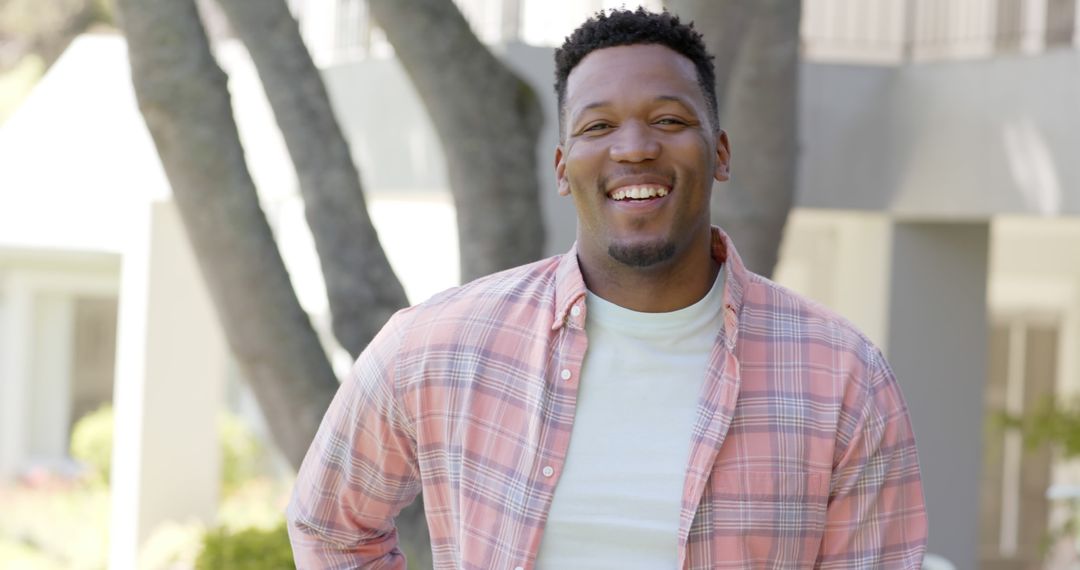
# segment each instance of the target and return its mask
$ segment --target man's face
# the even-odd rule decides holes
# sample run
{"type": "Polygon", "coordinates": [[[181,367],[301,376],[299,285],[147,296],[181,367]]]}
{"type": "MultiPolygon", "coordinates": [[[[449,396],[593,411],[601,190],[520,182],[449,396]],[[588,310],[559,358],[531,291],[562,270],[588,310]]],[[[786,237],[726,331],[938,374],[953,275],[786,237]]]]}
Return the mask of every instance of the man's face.
{"type": "Polygon", "coordinates": [[[556,150],[556,171],[560,194],[573,196],[578,215],[578,248],[585,261],[608,264],[613,260],[625,266],[651,267],[676,259],[709,232],[709,202],[713,180],[727,181],[729,152],[726,134],[710,125],[710,115],[692,61],[664,45],[644,44],[599,49],[586,56],[568,75],[564,108],[565,138],[556,150]]]}

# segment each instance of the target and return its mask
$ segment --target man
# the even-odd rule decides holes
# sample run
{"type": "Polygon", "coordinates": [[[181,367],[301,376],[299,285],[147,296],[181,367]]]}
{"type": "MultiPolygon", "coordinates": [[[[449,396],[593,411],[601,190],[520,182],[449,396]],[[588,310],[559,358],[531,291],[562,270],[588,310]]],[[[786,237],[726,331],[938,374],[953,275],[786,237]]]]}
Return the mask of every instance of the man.
{"type": "Polygon", "coordinates": [[[726,234],[708,223],[712,182],[727,180],[730,154],[727,136],[718,126],[712,64],[699,35],[672,15],[637,10],[596,15],[571,35],[556,54],[561,142],[554,154],[559,193],[573,198],[578,214],[577,243],[569,253],[478,280],[396,314],[358,360],[332,404],[299,474],[289,514],[294,553],[301,568],[404,568],[392,520],[422,489],[436,568],[493,569],[693,568],[920,568],[928,530],[911,425],[897,384],[881,353],[844,319],[746,270],[726,234]]]}

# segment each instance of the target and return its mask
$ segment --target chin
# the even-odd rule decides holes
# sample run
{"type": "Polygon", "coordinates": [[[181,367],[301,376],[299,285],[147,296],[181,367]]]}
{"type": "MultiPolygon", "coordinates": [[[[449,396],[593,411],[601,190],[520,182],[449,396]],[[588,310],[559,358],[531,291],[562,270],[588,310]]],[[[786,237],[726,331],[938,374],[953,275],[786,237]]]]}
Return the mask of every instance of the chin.
{"type": "Polygon", "coordinates": [[[608,248],[608,256],[620,264],[632,267],[648,267],[664,263],[674,257],[676,248],[674,243],[665,239],[646,241],[631,243],[611,243],[608,248]]]}

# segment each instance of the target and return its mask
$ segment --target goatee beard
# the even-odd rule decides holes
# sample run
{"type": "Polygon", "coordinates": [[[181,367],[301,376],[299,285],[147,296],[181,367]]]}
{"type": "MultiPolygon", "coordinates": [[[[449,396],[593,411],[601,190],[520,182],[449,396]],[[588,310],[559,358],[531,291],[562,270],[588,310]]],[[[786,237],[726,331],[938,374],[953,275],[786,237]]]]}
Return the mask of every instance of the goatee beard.
{"type": "Polygon", "coordinates": [[[653,243],[635,244],[611,244],[608,249],[609,256],[622,264],[632,267],[648,267],[671,259],[675,252],[675,245],[667,241],[658,241],[653,243]]]}

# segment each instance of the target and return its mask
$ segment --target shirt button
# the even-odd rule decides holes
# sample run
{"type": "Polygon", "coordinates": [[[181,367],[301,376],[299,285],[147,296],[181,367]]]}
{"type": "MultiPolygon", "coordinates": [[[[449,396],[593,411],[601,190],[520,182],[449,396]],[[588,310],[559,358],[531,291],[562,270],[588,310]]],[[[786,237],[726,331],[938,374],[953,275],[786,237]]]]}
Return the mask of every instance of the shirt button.
{"type": "Polygon", "coordinates": [[[581,312],[581,308],[579,306],[575,305],[571,308],[570,312],[571,316],[576,317],[580,316],[581,312]]]}
{"type": "Polygon", "coordinates": [[[550,477],[554,474],[554,470],[551,466],[547,466],[543,468],[542,472],[545,477],[550,477]]]}
{"type": "Polygon", "coordinates": [[[560,374],[561,378],[564,380],[569,380],[571,377],[571,371],[568,369],[563,369],[560,374]]]}

